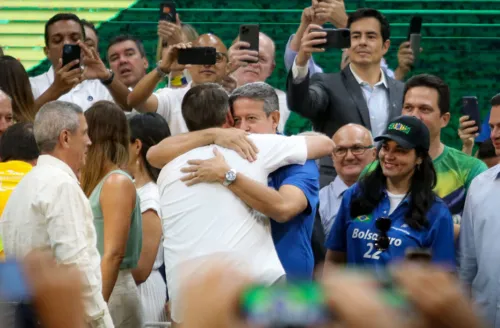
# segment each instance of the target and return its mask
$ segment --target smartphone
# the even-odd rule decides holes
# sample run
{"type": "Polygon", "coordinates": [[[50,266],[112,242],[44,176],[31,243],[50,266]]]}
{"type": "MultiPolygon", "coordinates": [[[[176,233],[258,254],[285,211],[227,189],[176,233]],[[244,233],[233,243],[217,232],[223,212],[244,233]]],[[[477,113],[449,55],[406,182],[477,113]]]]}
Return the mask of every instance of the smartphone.
{"type": "Polygon", "coordinates": [[[193,47],[191,48],[183,49],[179,49],[178,56],[178,63],[182,65],[189,65],[187,64],[196,65],[216,65],[216,59],[217,53],[215,48],[211,47],[193,47]]]}
{"type": "Polygon", "coordinates": [[[411,34],[410,37],[410,48],[412,49],[414,58],[414,61],[412,66],[416,66],[418,64],[420,52],[420,48],[421,34],[411,34]]]}
{"type": "Polygon", "coordinates": [[[176,23],[176,7],[174,2],[170,1],[171,2],[165,2],[160,5],[160,20],[164,20],[172,23],[176,23]]]}
{"type": "Polygon", "coordinates": [[[469,120],[475,120],[475,126],[479,127],[478,128],[477,133],[481,133],[481,123],[479,106],[477,97],[473,96],[466,96],[462,97],[462,107],[461,111],[462,115],[467,115],[469,116],[469,120]]]}
{"type": "Polygon", "coordinates": [[[30,302],[32,295],[29,285],[27,283],[23,270],[22,265],[16,261],[7,259],[5,262],[0,263],[0,301],[7,302],[30,302]]]}
{"type": "MultiPolygon", "coordinates": [[[[77,59],[80,60],[81,56],[81,50],[79,45],[73,44],[65,44],[63,47],[62,61],[63,66],[64,66],[77,59]]],[[[76,69],[80,67],[80,64],[75,64],[71,69],[71,70],[76,69]]]]}
{"type": "Polygon", "coordinates": [[[250,50],[259,51],[259,36],[260,28],[258,24],[247,24],[243,25],[240,25],[239,36],[239,40],[242,41],[246,42],[250,44],[249,48],[246,49],[250,50]]]}
{"type": "Polygon", "coordinates": [[[410,38],[411,34],[421,34],[422,21],[422,17],[420,16],[413,16],[411,19],[408,34],[407,41],[410,41],[410,38]]]}
{"type": "Polygon", "coordinates": [[[330,48],[341,49],[346,49],[351,47],[350,38],[350,30],[345,28],[339,29],[326,28],[324,29],[312,29],[311,32],[326,32],[327,34],[326,39],[326,43],[313,46],[319,48],[332,49],[330,48]]]}

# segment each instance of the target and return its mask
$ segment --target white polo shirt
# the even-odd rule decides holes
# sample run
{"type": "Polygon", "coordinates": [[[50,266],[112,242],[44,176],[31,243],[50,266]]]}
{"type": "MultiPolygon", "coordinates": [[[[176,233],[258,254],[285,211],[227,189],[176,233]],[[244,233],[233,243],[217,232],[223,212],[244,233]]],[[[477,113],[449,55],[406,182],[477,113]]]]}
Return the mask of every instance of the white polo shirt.
{"type": "Polygon", "coordinates": [[[230,167],[267,186],[268,175],[280,167],[292,164],[304,164],[307,158],[307,150],[305,138],[299,136],[287,137],[279,135],[254,135],[249,136],[259,149],[257,160],[251,163],[241,158],[236,152],[213,145],[198,148],[176,158],[163,168],[158,179],[164,238],[164,252],[167,281],[172,307],[172,318],[177,322],[181,322],[179,306],[179,289],[183,280],[195,277],[197,271],[203,269],[204,262],[214,255],[230,260],[234,265],[262,283],[271,284],[285,274],[284,270],[277,255],[271,235],[269,219],[249,207],[226,187],[218,183],[203,183],[188,187],[179,179],[186,174],[179,171],[186,166],[188,160],[213,158],[213,147],[220,150],[230,167]]]}
{"type": "Polygon", "coordinates": [[[182,107],[181,107],[184,96],[191,88],[191,82],[188,85],[182,88],[163,88],[154,93],[158,101],[157,113],[165,118],[169,126],[171,134],[174,135],[189,132],[182,114],[182,107]]]}
{"type": "MultiPolygon", "coordinates": [[[[81,107],[85,111],[95,103],[102,100],[105,100],[114,102],[113,98],[106,87],[98,80],[94,79],[95,80],[86,80],[79,84],[68,92],[60,97],[58,100],[74,103],[81,107]]],[[[52,66],[46,73],[30,78],[30,82],[34,98],[37,99],[51,86],[54,81],[54,70],[52,66]]]]}

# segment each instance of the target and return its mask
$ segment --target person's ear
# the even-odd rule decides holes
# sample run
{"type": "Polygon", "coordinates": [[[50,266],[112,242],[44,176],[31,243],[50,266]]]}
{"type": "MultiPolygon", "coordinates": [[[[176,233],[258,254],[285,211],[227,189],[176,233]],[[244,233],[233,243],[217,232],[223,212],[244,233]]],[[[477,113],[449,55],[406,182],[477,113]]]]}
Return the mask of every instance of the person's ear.
{"type": "Polygon", "coordinates": [[[279,110],[273,112],[270,114],[271,120],[272,118],[273,130],[275,130],[276,132],[278,125],[279,127],[280,114],[279,110]]]}

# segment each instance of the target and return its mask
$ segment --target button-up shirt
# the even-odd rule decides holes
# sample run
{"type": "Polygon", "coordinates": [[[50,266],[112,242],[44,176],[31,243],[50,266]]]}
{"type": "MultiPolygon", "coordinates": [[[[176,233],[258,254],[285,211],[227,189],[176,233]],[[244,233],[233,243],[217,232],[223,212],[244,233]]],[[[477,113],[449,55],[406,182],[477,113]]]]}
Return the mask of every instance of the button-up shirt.
{"type": "Polygon", "coordinates": [[[485,318],[490,327],[500,327],[500,262],[498,257],[500,253],[500,222],[498,213],[500,213],[500,203],[497,198],[500,191],[500,165],[496,165],[475,178],[468,191],[462,218],[459,238],[460,270],[460,280],[471,294],[478,308],[485,318]]]}
{"type": "Polygon", "coordinates": [[[332,183],[326,186],[321,189],[319,193],[319,212],[324,231],[326,237],[328,237],[333,223],[336,217],[342,201],[342,197],[345,191],[349,188],[340,177],[341,176],[337,175],[332,183]]]}
{"type": "Polygon", "coordinates": [[[20,182],[12,193],[5,207],[0,224],[0,236],[2,237],[6,256],[22,258],[33,249],[50,249],[58,262],[62,264],[75,265],[82,272],[83,292],[83,297],[86,313],[89,323],[93,327],[114,327],[102,294],[102,281],[100,267],[100,257],[96,245],[96,234],[90,205],[78,182],[76,175],[66,163],[50,155],[41,155],[38,160],[37,164],[20,182]]]}
{"type": "MultiPolygon", "coordinates": [[[[76,104],[79,106],[85,111],[95,103],[99,101],[105,100],[114,102],[113,98],[106,87],[98,80],[94,79],[95,80],[86,80],[76,86],[68,92],[60,97],[57,100],[71,102],[76,104]]],[[[30,78],[30,82],[34,98],[37,99],[54,83],[54,70],[52,66],[46,73],[30,78]]]]}

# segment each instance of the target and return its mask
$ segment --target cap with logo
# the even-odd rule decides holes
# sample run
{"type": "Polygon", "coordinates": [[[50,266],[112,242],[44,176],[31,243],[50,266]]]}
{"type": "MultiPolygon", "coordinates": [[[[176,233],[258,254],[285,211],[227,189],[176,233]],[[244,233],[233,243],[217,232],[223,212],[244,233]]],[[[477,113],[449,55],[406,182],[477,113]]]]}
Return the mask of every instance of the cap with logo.
{"type": "Polygon", "coordinates": [[[422,121],[412,116],[399,116],[390,121],[384,134],[379,136],[374,139],[376,142],[381,141],[390,140],[394,141],[404,148],[410,149],[417,148],[421,148],[428,151],[430,146],[430,137],[429,130],[422,121]]]}

